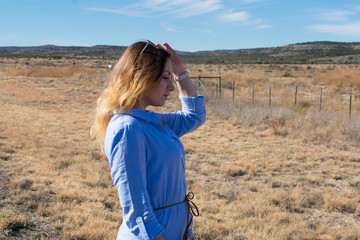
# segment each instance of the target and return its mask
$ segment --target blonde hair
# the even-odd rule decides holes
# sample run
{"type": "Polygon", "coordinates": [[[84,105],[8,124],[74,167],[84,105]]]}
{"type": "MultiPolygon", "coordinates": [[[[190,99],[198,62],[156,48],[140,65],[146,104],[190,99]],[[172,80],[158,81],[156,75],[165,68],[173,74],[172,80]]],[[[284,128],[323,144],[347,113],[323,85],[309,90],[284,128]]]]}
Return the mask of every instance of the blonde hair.
{"type": "Polygon", "coordinates": [[[121,112],[125,112],[135,107],[139,99],[149,94],[158,84],[161,78],[166,61],[170,55],[165,51],[145,42],[136,42],[127,48],[117,63],[109,76],[108,84],[104,91],[101,94],[97,102],[96,115],[91,131],[91,135],[94,137],[103,145],[106,133],[106,129],[111,118],[114,110],[117,109],[121,112]]]}

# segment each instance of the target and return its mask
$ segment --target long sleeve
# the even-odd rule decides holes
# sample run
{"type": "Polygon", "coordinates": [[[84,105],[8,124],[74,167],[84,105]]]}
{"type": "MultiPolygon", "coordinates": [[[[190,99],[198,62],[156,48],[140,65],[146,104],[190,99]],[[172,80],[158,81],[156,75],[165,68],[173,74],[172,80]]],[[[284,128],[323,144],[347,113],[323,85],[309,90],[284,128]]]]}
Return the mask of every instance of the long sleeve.
{"type": "Polygon", "coordinates": [[[108,152],[111,169],[111,175],[115,185],[119,191],[120,203],[123,209],[123,221],[134,235],[141,239],[153,239],[160,235],[164,230],[157,220],[150,202],[150,199],[146,187],[146,166],[147,162],[146,157],[146,145],[141,130],[128,125],[127,125],[113,132],[113,141],[108,152]]]}
{"type": "Polygon", "coordinates": [[[198,97],[188,97],[180,95],[179,97],[181,101],[182,106],[182,110],[177,112],[171,113],[166,113],[158,114],[159,118],[164,121],[169,128],[179,137],[184,135],[189,132],[193,131],[204,123],[206,119],[206,113],[204,103],[204,96],[199,95],[198,97]]]}

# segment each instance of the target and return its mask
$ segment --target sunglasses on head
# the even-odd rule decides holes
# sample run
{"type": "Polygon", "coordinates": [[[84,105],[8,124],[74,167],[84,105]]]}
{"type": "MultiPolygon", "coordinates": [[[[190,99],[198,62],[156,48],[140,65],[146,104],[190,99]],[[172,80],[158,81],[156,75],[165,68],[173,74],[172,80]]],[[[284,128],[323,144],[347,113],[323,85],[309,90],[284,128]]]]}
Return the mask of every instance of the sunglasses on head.
{"type": "Polygon", "coordinates": [[[143,49],[142,50],[137,56],[137,58],[144,52],[149,45],[155,47],[157,49],[167,53],[167,51],[163,50],[165,49],[160,48],[155,44],[149,40],[147,40],[147,42],[143,49]]]}

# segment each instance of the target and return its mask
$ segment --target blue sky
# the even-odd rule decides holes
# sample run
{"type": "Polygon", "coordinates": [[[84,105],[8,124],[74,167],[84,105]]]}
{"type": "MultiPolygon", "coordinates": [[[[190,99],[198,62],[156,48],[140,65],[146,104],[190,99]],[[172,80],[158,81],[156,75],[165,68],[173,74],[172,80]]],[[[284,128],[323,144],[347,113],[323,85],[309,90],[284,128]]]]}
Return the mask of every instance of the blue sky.
{"type": "Polygon", "coordinates": [[[36,46],[50,44],[65,46],[83,46],[106,45],[128,46],[136,41],[149,39],[154,42],[169,42],[176,50],[189,51],[225,49],[236,49],[283,46],[288,44],[312,41],[333,41],[360,42],[360,0],[222,0],[102,0],[0,0],[0,46],[36,46]]]}

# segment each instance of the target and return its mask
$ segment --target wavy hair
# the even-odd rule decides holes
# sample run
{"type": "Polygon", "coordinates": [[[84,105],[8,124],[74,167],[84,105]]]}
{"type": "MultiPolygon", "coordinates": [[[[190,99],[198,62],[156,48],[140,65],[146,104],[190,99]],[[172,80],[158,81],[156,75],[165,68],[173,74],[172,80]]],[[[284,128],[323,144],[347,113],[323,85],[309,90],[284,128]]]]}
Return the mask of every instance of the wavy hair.
{"type": "Polygon", "coordinates": [[[135,107],[139,99],[151,93],[153,89],[157,86],[161,79],[165,64],[170,55],[170,54],[163,50],[158,48],[147,42],[136,42],[127,48],[111,72],[108,77],[108,85],[101,94],[97,102],[96,113],[95,120],[91,129],[91,135],[94,137],[103,145],[106,133],[106,129],[111,118],[114,110],[117,109],[121,112],[125,112],[135,107]]]}

